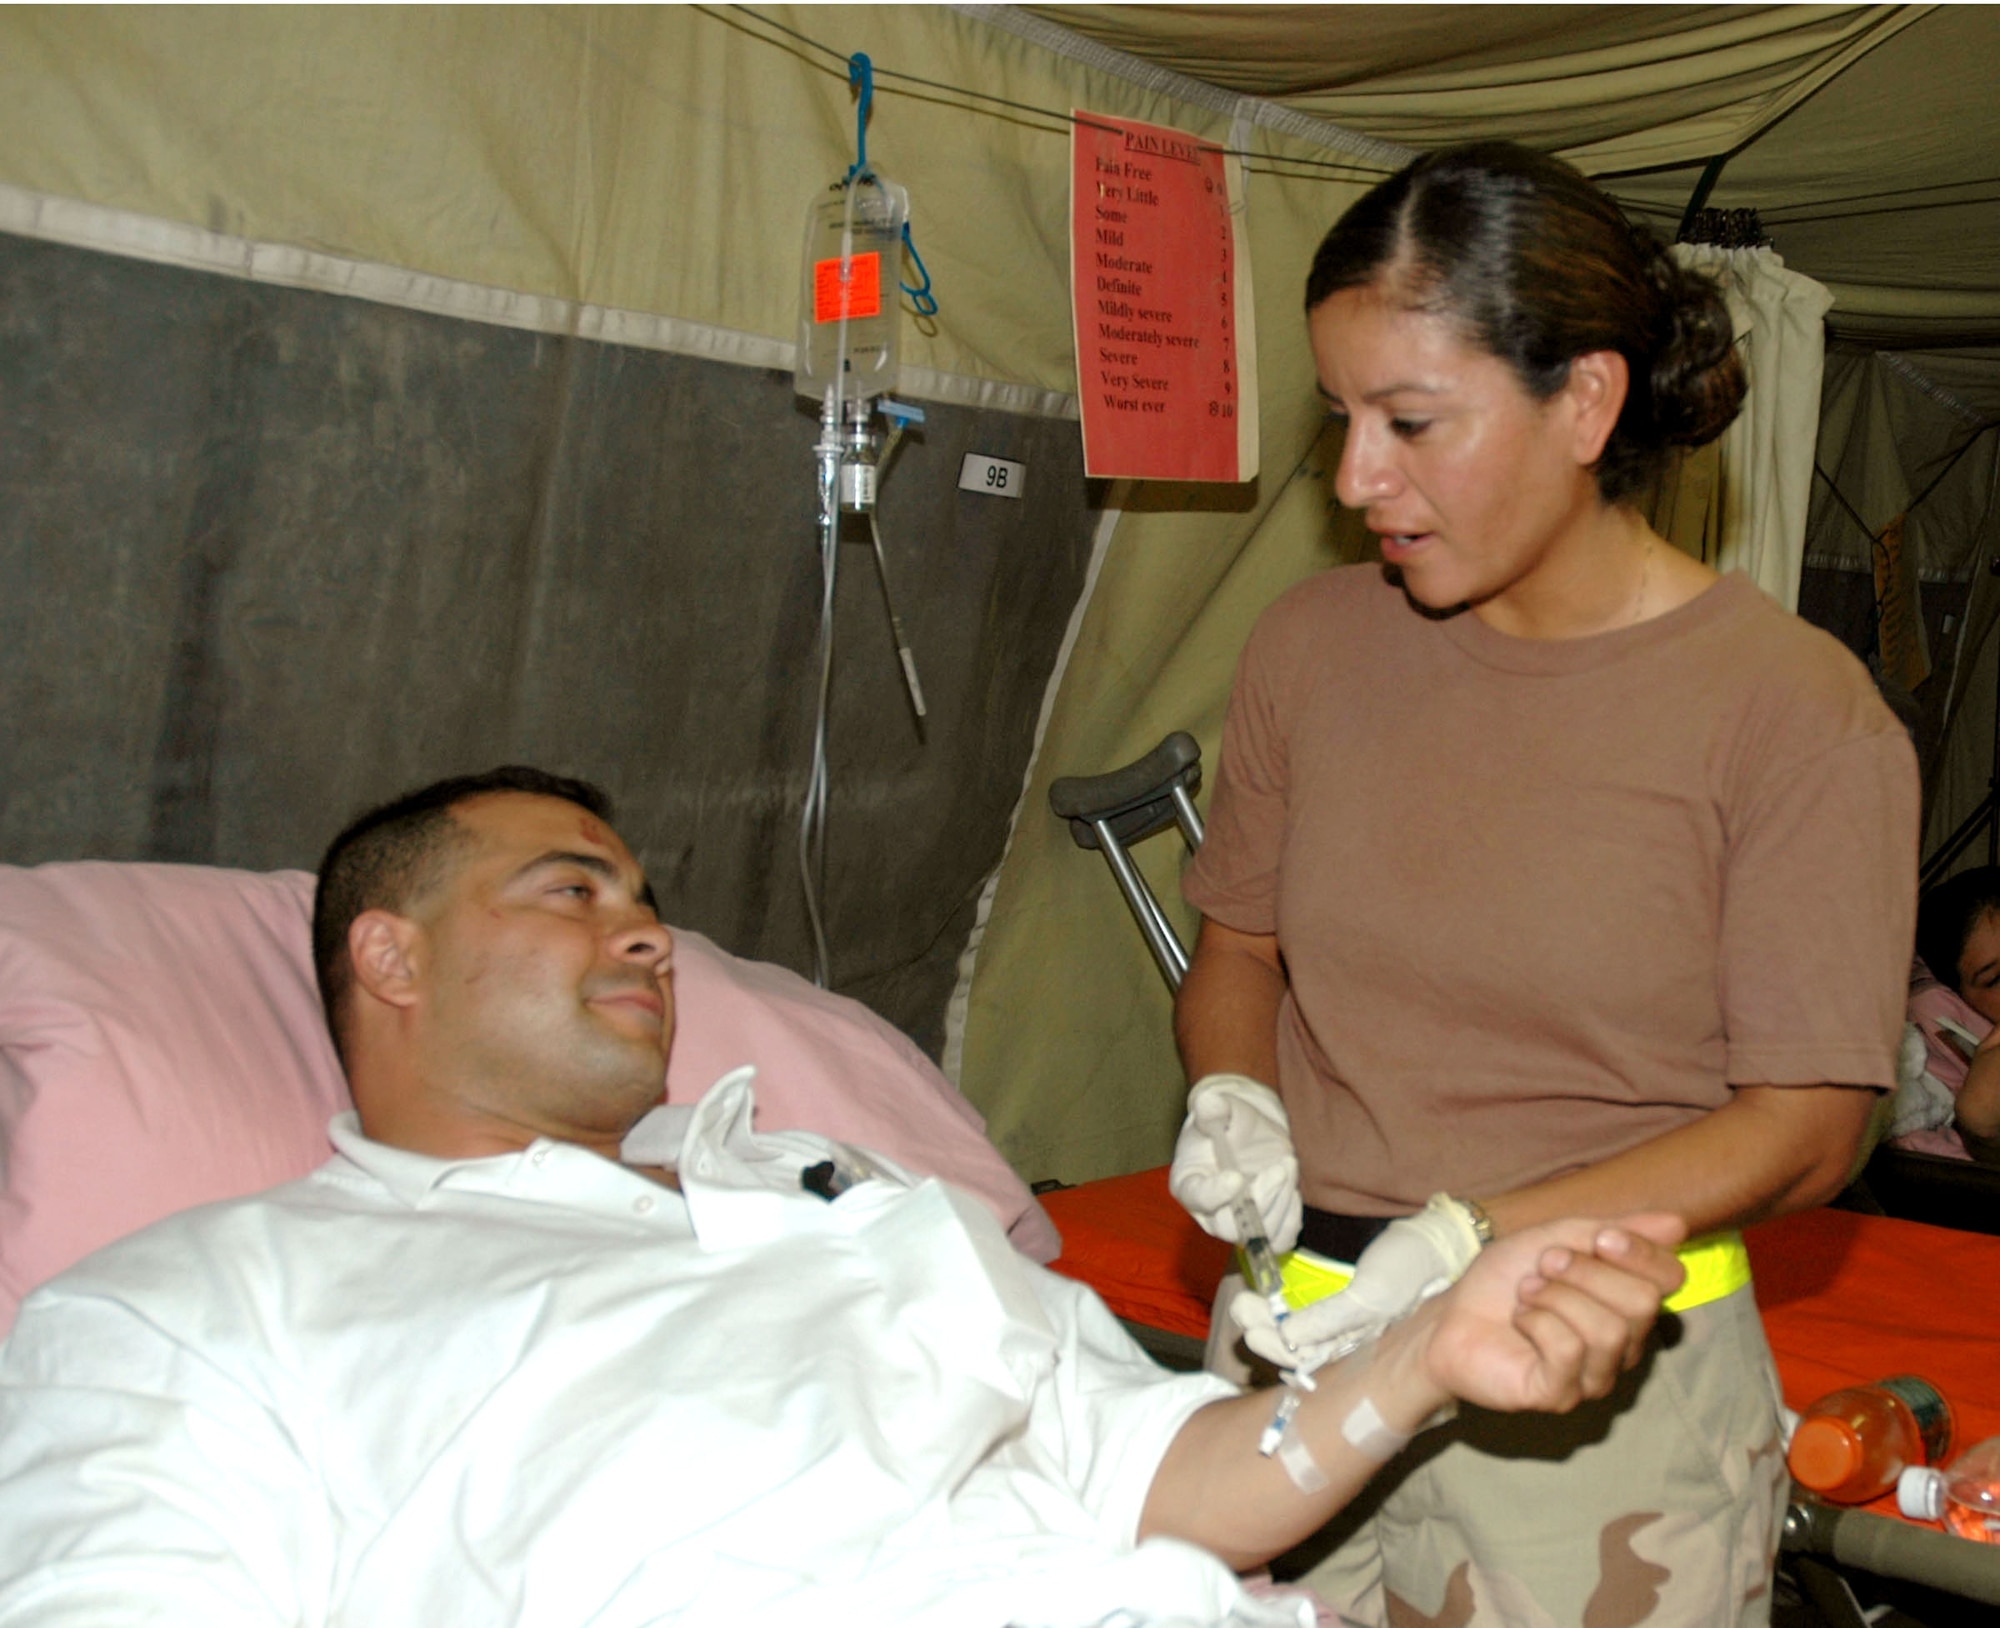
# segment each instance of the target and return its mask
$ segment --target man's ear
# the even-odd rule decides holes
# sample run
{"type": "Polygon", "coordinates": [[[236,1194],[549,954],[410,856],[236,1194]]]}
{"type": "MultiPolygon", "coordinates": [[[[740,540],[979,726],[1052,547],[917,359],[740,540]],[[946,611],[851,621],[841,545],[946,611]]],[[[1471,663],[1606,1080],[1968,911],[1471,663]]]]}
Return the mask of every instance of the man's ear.
{"type": "Polygon", "coordinates": [[[355,983],[362,992],[391,1006],[407,1008],[417,1003],[422,929],[414,920],[377,907],[361,912],[351,923],[348,934],[348,948],[355,983]]]}
{"type": "Polygon", "coordinates": [[[1596,464],[1621,414],[1630,386],[1629,366],[1625,357],[1615,350],[1587,351],[1572,359],[1563,392],[1571,407],[1572,451],[1579,463],[1587,467],[1596,464]]]}

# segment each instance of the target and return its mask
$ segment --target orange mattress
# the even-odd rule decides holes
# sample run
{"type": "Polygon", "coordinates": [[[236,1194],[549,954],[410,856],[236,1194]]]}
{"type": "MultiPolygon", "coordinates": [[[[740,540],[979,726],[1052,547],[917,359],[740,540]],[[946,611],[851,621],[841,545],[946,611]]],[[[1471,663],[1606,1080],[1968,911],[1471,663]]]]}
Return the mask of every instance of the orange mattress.
{"type": "MultiPolygon", "coordinates": [[[[1789,1405],[1798,1410],[1830,1390],[1890,1374],[1917,1372],[1933,1382],[1953,1403],[1959,1445],[2000,1434],[2000,1238],[1841,1211],[1816,1210],[1766,1223],[1747,1231],[1758,1301],[1789,1405]]],[[[1118,1315],[1151,1326],[1204,1338],[1214,1289],[1228,1264],[1229,1248],[1202,1234],[1168,1193],[1165,1167],[1045,1194],[1041,1199],[1065,1240],[1054,1269],[1092,1285],[1118,1315]]],[[[1893,1499],[1867,1507],[1893,1514],[1893,1499]]]]}
{"type": "Polygon", "coordinates": [[[1093,1287],[1117,1315],[1137,1323],[1205,1340],[1214,1291],[1229,1264],[1231,1247],[1204,1234],[1168,1191],[1166,1166],[1041,1194],[1040,1200],[1062,1237],[1062,1252],[1050,1267],[1093,1287]]]}

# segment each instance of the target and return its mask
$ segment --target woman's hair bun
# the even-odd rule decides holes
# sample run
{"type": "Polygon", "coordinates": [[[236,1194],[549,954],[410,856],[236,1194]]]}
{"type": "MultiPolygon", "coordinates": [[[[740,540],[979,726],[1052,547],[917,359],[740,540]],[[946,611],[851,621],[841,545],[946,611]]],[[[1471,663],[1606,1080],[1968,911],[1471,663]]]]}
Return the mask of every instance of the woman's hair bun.
{"type": "Polygon", "coordinates": [[[1705,271],[1680,265],[1669,251],[1651,242],[1648,275],[1661,300],[1660,342],[1654,354],[1650,380],[1651,416],[1660,438],[1669,444],[1693,448],[1718,437],[1736,417],[1748,386],[1722,289],[1705,271]]]}

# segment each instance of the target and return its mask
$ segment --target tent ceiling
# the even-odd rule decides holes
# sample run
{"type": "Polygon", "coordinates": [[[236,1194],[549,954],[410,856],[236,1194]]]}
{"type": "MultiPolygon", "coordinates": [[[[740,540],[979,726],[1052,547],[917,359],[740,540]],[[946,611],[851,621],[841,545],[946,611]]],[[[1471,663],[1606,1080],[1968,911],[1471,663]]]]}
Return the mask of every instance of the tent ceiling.
{"type": "Polygon", "coordinates": [[[2000,104],[1991,93],[2000,69],[2000,8],[1981,6],[1151,6],[1046,5],[1026,8],[1103,44],[1238,93],[1262,97],[1378,138],[1422,149],[1497,134],[1560,153],[1600,179],[1623,203],[1671,236],[1709,160],[1729,155],[1707,203],[1720,208],[1756,207],[1785,262],[1830,286],[1837,300],[1829,319],[1837,335],[1892,344],[1948,344],[2000,340],[2000,104]]]}

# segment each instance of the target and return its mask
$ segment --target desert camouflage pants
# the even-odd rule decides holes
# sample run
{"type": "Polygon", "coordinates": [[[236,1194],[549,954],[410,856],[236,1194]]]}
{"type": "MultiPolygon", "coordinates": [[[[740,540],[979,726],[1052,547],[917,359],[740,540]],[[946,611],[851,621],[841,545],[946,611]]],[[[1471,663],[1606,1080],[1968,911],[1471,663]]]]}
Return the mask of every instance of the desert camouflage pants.
{"type": "Polygon", "coordinates": [[[1749,1287],[1716,1302],[1662,1319],[1646,1361],[1610,1396],[1563,1416],[1495,1414],[1467,1407],[1458,1420],[1422,1435],[1315,1542],[1332,1551],[1299,1578],[1356,1623],[1383,1628],[1766,1628],[1777,1539],[1788,1487],[1781,1442],[1777,1378],[1749,1287]]]}

